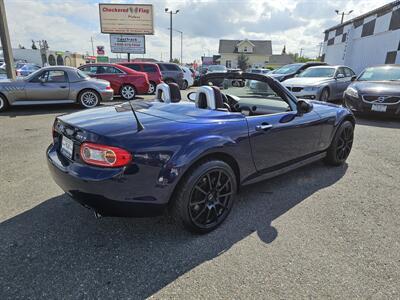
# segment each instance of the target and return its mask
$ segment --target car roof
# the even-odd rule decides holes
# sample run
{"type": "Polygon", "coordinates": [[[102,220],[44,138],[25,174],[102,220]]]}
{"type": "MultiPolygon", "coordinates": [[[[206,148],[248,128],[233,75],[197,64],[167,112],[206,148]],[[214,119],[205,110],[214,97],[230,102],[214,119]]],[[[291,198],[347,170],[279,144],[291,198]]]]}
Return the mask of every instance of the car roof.
{"type": "Polygon", "coordinates": [[[340,67],[345,67],[347,66],[337,65],[336,66],[330,65],[319,65],[317,66],[313,66],[309,68],[309,69],[313,68],[311,69],[327,68],[334,68],[336,69],[340,67]]]}
{"type": "Polygon", "coordinates": [[[76,68],[75,67],[67,66],[49,66],[41,68],[43,70],[51,69],[60,70],[76,70],[76,68]]]}
{"type": "Polygon", "coordinates": [[[150,65],[154,65],[158,64],[154,62],[149,62],[135,61],[131,61],[129,62],[125,61],[123,62],[118,62],[114,64],[118,64],[120,65],[129,64],[140,64],[144,65],[145,64],[150,65]]]}

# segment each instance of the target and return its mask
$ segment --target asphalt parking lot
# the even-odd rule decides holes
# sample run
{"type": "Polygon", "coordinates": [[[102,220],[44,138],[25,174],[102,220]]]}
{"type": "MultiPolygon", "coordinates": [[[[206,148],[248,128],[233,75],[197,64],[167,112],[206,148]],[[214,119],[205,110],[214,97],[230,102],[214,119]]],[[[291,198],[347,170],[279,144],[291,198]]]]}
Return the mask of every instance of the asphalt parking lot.
{"type": "Polygon", "coordinates": [[[0,299],[41,298],[87,299],[92,298],[114,299],[167,298],[199,299],[320,298],[400,298],[400,179],[400,121],[371,118],[359,118],[352,152],[346,165],[334,168],[316,163],[280,177],[243,188],[231,215],[221,227],[208,235],[198,236],[187,233],[176,226],[166,217],[146,219],[111,218],[95,219],[92,213],[67,197],[52,180],[48,172],[44,152],[51,140],[51,126],[56,115],[76,111],[77,106],[48,106],[29,108],[14,108],[0,116],[0,299]]]}

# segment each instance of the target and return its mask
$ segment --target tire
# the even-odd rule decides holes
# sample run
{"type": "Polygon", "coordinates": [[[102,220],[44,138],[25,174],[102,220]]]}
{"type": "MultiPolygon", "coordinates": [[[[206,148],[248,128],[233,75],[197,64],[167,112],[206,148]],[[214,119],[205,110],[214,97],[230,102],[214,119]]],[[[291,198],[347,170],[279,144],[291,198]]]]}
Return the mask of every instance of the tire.
{"type": "Polygon", "coordinates": [[[329,94],[329,90],[328,88],[324,88],[321,92],[319,99],[320,101],[324,102],[328,102],[330,93],[329,94]]]}
{"type": "Polygon", "coordinates": [[[6,97],[0,94],[0,112],[6,111],[8,109],[9,105],[8,101],[6,97]]]}
{"type": "Polygon", "coordinates": [[[94,90],[88,89],[80,92],[78,98],[78,102],[82,108],[93,108],[99,105],[100,103],[100,95],[94,90]]]}
{"type": "Polygon", "coordinates": [[[182,90],[186,90],[188,87],[188,81],[186,80],[185,79],[182,86],[182,90]]]}
{"type": "Polygon", "coordinates": [[[157,86],[154,82],[151,81],[149,84],[149,87],[148,94],[152,94],[151,95],[155,93],[156,89],[156,85],[157,86]]]}
{"type": "Polygon", "coordinates": [[[127,84],[128,85],[123,85],[120,90],[120,94],[123,99],[128,101],[131,100],[135,99],[137,93],[135,87],[131,85],[127,84]]]}
{"type": "Polygon", "coordinates": [[[203,234],[211,231],[217,228],[226,218],[229,214],[233,205],[237,189],[236,177],[231,167],[225,162],[218,160],[205,160],[191,168],[180,182],[171,206],[171,213],[176,222],[192,232],[203,234]]]}
{"type": "Polygon", "coordinates": [[[174,83],[176,82],[172,79],[168,78],[164,80],[164,83],[169,84],[170,83],[174,83]]]}
{"type": "Polygon", "coordinates": [[[354,128],[353,124],[349,121],[344,121],[337,130],[335,135],[330,146],[327,151],[327,155],[325,158],[325,163],[329,165],[338,166],[343,164],[346,160],[350,154],[353,142],[354,134],[354,128]]]}

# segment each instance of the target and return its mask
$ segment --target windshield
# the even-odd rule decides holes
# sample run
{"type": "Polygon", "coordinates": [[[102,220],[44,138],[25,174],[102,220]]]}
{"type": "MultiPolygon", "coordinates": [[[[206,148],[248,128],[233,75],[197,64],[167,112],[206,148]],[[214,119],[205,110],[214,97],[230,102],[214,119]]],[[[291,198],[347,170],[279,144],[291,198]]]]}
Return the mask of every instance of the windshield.
{"type": "Polygon", "coordinates": [[[303,65],[304,64],[289,64],[291,65],[286,65],[271,72],[274,74],[289,74],[297,72],[303,65]]]}
{"type": "Polygon", "coordinates": [[[208,69],[210,72],[225,71],[227,70],[225,66],[221,65],[212,65],[208,67],[208,69]]]}
{"type": "Polygon", "coordinates": [[[86,78],[84,79],[89,78],[91,77],[89,76],[85,73],[82,71],[78,69],[77,72],[78,76],[81,78],[86,78]]]}
{"type": "Polygon", "coordinates": [[[298,77],[333,77],[335,73],[335,68],[323,68],[320,67],[316,68],[310,68],[301,73],[298,77]]]}
{"type": "Polygon", "coordinates": [[[395,67],[383,66],[381,67],[376,67],[368,68],[359,76],[358,81],[395,81],[400,80],[400,67],[395,67]]]}

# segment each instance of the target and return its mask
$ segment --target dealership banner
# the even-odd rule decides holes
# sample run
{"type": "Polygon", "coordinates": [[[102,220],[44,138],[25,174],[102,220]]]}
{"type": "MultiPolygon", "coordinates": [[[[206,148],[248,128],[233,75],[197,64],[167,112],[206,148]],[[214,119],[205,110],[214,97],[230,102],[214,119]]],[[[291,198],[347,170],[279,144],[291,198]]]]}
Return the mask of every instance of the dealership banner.
{"type": "Polygon", "coordinates": [[[99,4],[100,24],[102,33],[117,34],[127,34],[150,35],[154,34],[153,11],[153,6],[149,4],[99,4]]]}
{"type": "Polygon", "coordinates": [[[111,34],[110,37],[110,44],[111,52],[114,53],[122,53],[141,54],[145,54],[145,36],[141,35],[121,35],[111,34]]]}

